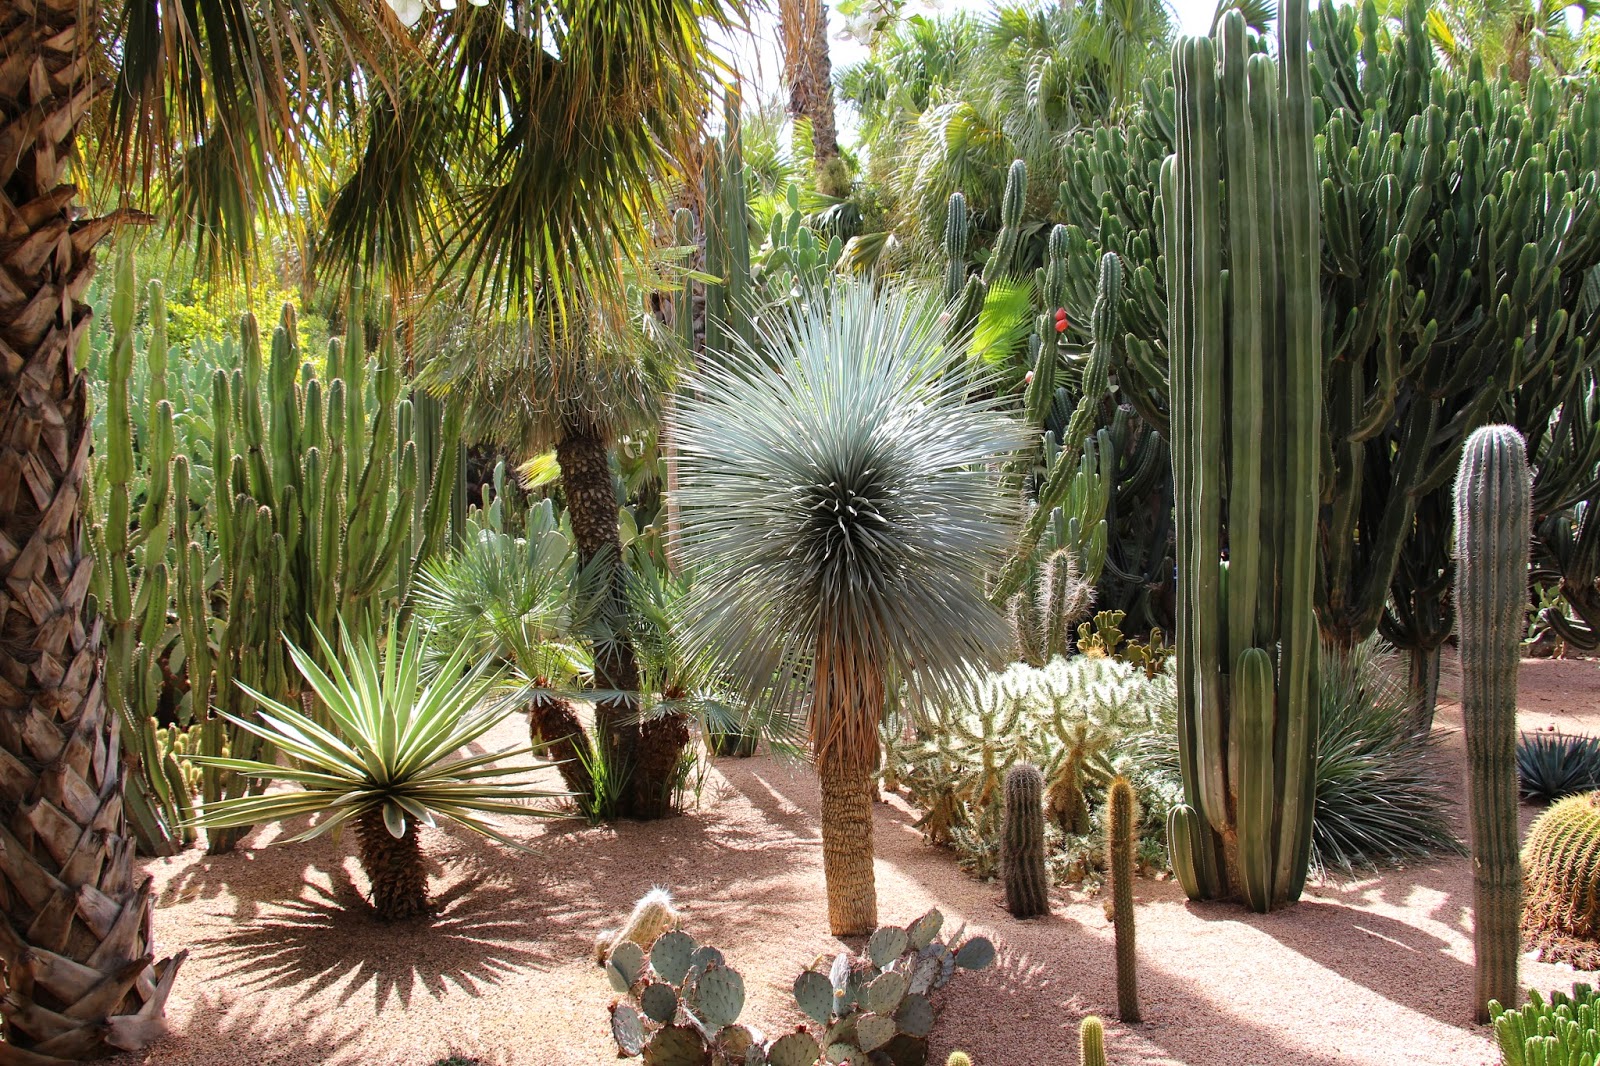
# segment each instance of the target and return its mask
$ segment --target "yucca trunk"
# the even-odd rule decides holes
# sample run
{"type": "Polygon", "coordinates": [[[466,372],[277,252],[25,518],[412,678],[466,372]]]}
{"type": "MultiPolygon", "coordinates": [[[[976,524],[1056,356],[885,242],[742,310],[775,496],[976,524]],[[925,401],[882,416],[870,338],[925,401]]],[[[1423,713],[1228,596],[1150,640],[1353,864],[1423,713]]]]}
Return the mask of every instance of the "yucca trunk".
{"type": "Polygon", "coordinates": [[[77,0],[9,0],[0,6],[0,204],[0,435],[0,859],[0,959],[4,964],[0,1064],[66,1062],[146,1047],[164,1032],[163,1006],[184,955],[154,963],[151,940],[151,881],[134,878],[135,845],[124,818],[119,722],[102,697],[99,623],[85,620],[91,560],[83,548],[80,503],[90,445],[86,382],[73,363],[90,324],[90,309],[81,300],[93,271],[92,249],[111,228],[112,218],[74,220],[75,186],[63,185],[79,122],[102,90],[83,37],[99,22],[95,5],[77,0]]]}
{"type": "Polygon", "coordinates": [[[358,857],[371,885],[371,903],[378,918],[383,921],[396,921],[430,916],[432,910],[427,894],[427,873],[414,820],[407,818],[404,836],[397,838],[388,831],[381,807],[368,811],[357,820],[358,857]]]}
{"type": "Polygon", "coordinates": [[[830,927],[834,936],[869,935],[877,926],[874,862],[873,801],[877,793],[873,777],[879,761],[878,723],[884,706],[885,687],[881,670],[853,647],[853,642],[825,634],[818,644],[810,720],[811,743],[821,783],[821,827],[830,927]]]}
{"type": "Polygon", "coordinates": [[[675,775],[677,763],[688,737],[686,726],[642,730],[637,723],[639,678],[634,646],[621,621],[627,617],[626,575],[618,524],[618,502],[611,473],[607,440],[590,427],[570,427],[555,451],[580,564],[586,566],[599,557],[607,571],[598,584],[602,618],[619,622],[610,638],[595,645],[595,687],[615,693],[596,701],[595,738],[611,770],[628,775],[617,813],[640,818],[658,818],[671,810],[671,778],[662,774],[675,775]]]}

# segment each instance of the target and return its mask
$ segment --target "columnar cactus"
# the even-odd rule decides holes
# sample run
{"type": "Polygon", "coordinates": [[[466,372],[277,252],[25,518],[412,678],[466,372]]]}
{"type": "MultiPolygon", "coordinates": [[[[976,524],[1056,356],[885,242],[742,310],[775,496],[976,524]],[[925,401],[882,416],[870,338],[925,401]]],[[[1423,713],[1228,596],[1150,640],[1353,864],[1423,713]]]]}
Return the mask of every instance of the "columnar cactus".
{"type": "Polygon", "coordinates": [[[1298,900],[1309,864],[1318,712],[1316,588],[1322,361],[1319,286],[1319,227],[1313,152],[1306,0],[1291,0],[1283,6],[1277,61],[1251,50],[1241,14],[1228,12],[1218,39],[1185,38],[1173,50],[1179,115],[1176,152],[1161,169],[1171,318],[1173,467],[1177,487],[1179,744],[1185,801],[1170,812],[1169,831],[1174,868],[1191,899],[1238,898],[1261,912],[1298,900]]]}
{"type": "Polygon", "coordinates": [[[1091,1015],[1084,1018],[1080,1024],[1080,1066],[1106,1066],[1103,1023],[1100,1018],[1091,1015]]]}
{"type": "Polygon", "coordinates": [[[1027,183],[1027,167],[1023,160],[1017,159],[1011,164],[1004,189],[1001,210],[1001,226],[982,276],[985,284],[992,284],[998,279],[1014,275],[1018,271],[1021,246],[1021,229],[1026,201],[1027,183]]]}
{"type": "Polygon", "coordinates": [[[1516,722],[1517,673],[1526,612],[1531,513],[1531,479],[1522,437],[1512,427],[1496,425],[1479,428],[1466,441],[1455,485],[1457,622],[1463,681],[1463,719],[1468,758],[1469,810],[1474,876],[1475,1009],[1480,1022],[1488,1021],[1490,999],[1510,1008],[1516,1006],[1522,876],[1517,813],[1516,722]]]}
{"type": "Polygon", "coordinates": [[[946,305],[952,305],[960,298],[966,286],[967,270],[967,258],[970,248],[971,226],[969,211],[965,198],[960,192],[952,193],[948,203],[943,243],[946,264],[943,294],[946,305]]]}
{"type": "Polygon", "coordinates": [[[1118,775],[1108,790],[1106,835],[1112,897],[1111,908],[1115,937],[1118,1008],[1121,1021],[1132,1023],[1140,1022],[1133,888],[1137,839],[1135,830],[1137,800],[1128,778],[1118,775]]]}
{"type": "Polygon", "coordinates": [[[1007,908],[1016,918],[1029,918],[1048,914],[1050,883],[1045,863],[1044,819],[1042,803],[1044,780],[1038,768],[1028,763],[1018,763],[1007,772],[1004,783],[1004,820],[1001,850],[1001,869],[1007,908]]]}

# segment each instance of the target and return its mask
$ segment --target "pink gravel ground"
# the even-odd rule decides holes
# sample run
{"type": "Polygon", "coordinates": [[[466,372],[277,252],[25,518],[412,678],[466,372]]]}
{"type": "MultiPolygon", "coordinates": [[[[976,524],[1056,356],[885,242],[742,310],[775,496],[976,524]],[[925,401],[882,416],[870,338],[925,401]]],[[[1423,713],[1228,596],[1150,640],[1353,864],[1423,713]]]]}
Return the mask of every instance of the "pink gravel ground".
{"type": "MultiPolygon", "coordinates": [[[[616,1060],[603,1015],[613,993],[589,957],[592,939],[653,884],[678,896],[689,932],[720,947],[747,978],[747,1017],[771,1029],[794,1020],[787,988],[798,969],[839,944],[826,933],[815,780],[805,769],[761,758],[719,761],[697,812],[665,822],[594,828],[575,820],[513,826],[528,855],[454,831],[425,834],[443,914],[434,925],[382,926],[344,909],[366,885],[346,841],[272,844],[287,833],[264,827],[230,856],[187,855],[145,864],[157,881],[159,949],[191,951],[168,1009],[173,1035],[142,1057],[120,1060],[174,1066],[428,1066],[451,1053],[503,1066],[587,1066],[616,1060]]],[[[1259,917],[1227,904],[1189,904],[1172,882],[1141,881],[1137,893],[1144,1024],[1107,1024],[1108,1057],[1113,1064],[1475,1066],[1496,1062],[1486,1030],[1471,1024],[1471,873],[1466,859],[1449,859],[1376,876],[1314,884],[1298,907],[1259,917]]],[[[1048,919],[1017,922],[1002,911],[1000,888],[964,876],[950,855],[922,843],[907,805],[895,796],[877,810],[877,875],[882,919],[904,923],[932,906],[993,936],[1001,952],[996,969],[959,978],[945,994],[933,1061],[960,1046],[981,1066],[1052,1066],[1077,1062],[1076,1023],[1088,1012],[1115,1017],[1112,935],[1099,899],[1061,891],[1048,919]]],[[[1523,727],[1600,728],[1600,672],[1594,662],[1529,660],[1522,675],[1523,727]]],[[[1459,709],[1446,702],[1438,719],[1445,736],[1443,773],[1462,779],[1459,709]]],[[[1571,986],[1570,967],[1529,962],[1523,981],[1544,989],[1571,986]]],[[[523,726],[513,720],[491,742],[516,742],[523,726]]],[[[1460,691],[1447,666],[1442,699],[1460,691]]]]}

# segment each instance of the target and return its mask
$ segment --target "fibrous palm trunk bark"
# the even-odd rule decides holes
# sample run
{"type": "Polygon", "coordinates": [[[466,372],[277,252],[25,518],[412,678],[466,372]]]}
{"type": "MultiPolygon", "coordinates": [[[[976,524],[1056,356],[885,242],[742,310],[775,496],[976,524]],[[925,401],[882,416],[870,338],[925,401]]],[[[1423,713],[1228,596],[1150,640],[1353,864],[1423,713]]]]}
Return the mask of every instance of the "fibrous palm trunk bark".
{"type": "Polygon", "coordinates": [[[880,760],[879,725],[885,698],[883,674],[869,655],[860,654],[859,642],[846,635],[825,632],[818,641],[810,718],[811,745],[821,782],[821,826],[830,928],[834,936],[865,935],[874,931],[877,923],[874,859],[873,803],[877,793],[874,777],[880,760]]]}
{"type": "Polygon", "coordinates": [[[595,580],[601,618],[611,623],[609,638],[596,642],[594,671],[596,688],[608,693],[595,703],[595,740],[614,784],[620,784],[615,806],[618,814],[644,818],[661,817],[671,809],[671,781],[662,778],[664,766],[673,774],[689,734],[680,717],[676,723],[663,719],[640,728],[638,717],[639,672],[634,647],[626,631],[627,593],[617,514],[618,506],[605,438],[587,427],[570,427],[555,450],[580,564],[586,567],[599,557],[603,571],[595,580]]]}
{"type": "Polygon", "coordinates": [[[827,29],[829,12],[823,0],[783,0],[779,7],[780,20],[784,46],[785,76],[789,89],[789,115],[798,118],[802,117],[810,121],[815,165],[819,172],[839,156],[827,29]]]}
{"type": "Polygon", "coordinates": [[[388,831],[381,808],[374,808],[357,819],[358,854],[360,863],[371,884],[371,902],[378,918],[383,921],[397,921],[427,917],[433,912],[427,896],[427,875],[414,820],[407,819],[404,835],[397,838],[388,831]]]}
{"type": "Polygon", "coordinates": [[[0,6],[0,915],[0,959],[4,964],[0,1064],[65,1062],[146,1047],[164,1031],[163,1006],[184,955],[155,962],[151,940],[151,880],[134,878],[135,843],[126,828],[118,715],[108,709],[101,689],[100,624],[85,619],[92,558],[82,549],[80,500],[90,442],[85,383],[73,360],[89,326],[90,310],[81,300],[93,270],[92,249],[111,227],[113,219],[74,220],[75,187],[63,183],[78,124],[101,90],[85,41],[99,20],[95,5],[78,0],[8,0],[0,6]]]}

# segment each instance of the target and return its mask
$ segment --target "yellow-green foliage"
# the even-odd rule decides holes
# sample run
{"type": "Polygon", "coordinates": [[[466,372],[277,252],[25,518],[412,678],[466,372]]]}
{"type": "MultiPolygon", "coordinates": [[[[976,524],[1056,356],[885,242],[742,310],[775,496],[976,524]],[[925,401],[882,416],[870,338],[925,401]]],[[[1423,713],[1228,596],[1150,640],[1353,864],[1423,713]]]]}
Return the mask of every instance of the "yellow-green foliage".
{"type": "Polygon", "coordinates": [[[1600,932],[1600,791],[1565,798],[1552,806],[1530,826],[1521,857],[1525,878],[1523,925],[1535,938],[1546,942],[1547,954],[1568,958],[1586,953],[1581,946],[1563,942],[1569,938],[1593,943],[1600,932]]]}

